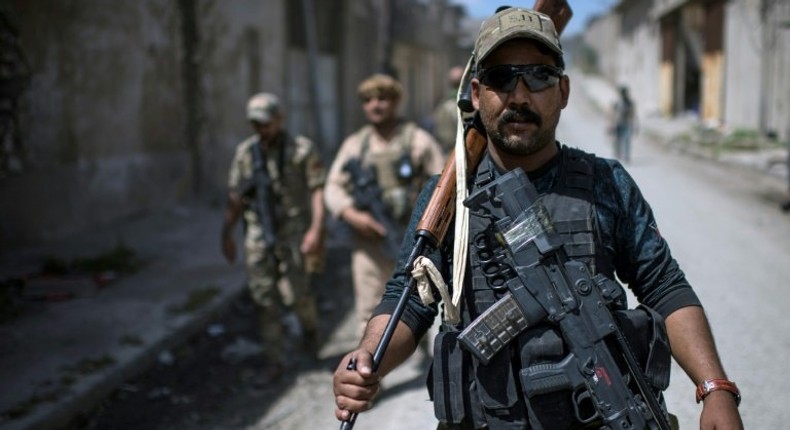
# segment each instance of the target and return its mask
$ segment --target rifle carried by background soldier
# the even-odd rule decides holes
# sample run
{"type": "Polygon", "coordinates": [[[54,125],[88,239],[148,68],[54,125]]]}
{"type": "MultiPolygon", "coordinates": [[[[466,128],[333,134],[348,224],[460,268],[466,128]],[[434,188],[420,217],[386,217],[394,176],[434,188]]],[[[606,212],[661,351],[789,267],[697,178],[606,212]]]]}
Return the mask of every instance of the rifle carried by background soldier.
{"type": "Polygon", "coordinates": [[[383,193],[378,184],[376,172],[373,167],[364,167],[359,158],[351,158],[343,165],[343,170],[349,173],[353,187],[354,206],[358,209],[370,212],[377,222],[384,226],[387,232],[382,247],[385,254],[393,259],[397,257],[403,236],[403,228],[396,223],[383,199],[383,193]]]}
{"type": "Polygon", "coordinates": [[[260,145],[251,145],[251,150],[253,162],[253,175],[252,179],[241,187],[241,195],[245,197],[253,199],[250,204],[254,209],[258,216],[262,229],[263,238],[265,246],[269,249],[273,248],[277,242],[277,229],[275,213],[275,205],[272,187],[272,181],[265,164],[265,160],[260,145]]]}

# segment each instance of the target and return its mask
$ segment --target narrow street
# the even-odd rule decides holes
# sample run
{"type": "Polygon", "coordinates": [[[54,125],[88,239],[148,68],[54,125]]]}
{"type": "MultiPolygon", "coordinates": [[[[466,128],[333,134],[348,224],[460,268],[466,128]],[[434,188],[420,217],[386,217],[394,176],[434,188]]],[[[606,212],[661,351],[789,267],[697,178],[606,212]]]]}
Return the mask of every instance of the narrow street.
{"type": "MultiPolygon", "coordinates": [[[[782,358],[790,354],[790,321],[784,317],[790,298],[783,290],[790,275],[787,257],[790,253],[790,218],[780,213],[771,197],[780,191],[780,181],[738,168],[731,168],[671,152],[640,135],[634,144],[633,162],[627,166],[653,207],[662,234],[670,243],[674,254],[706,307],[729,378],[737,382],[743,394],[741,410],[747,429],[782,429],[790,419],[790,410],[775,406],[775,399],[784,397],[782,358]]],[[[340,426],[333,416],[331,374],[343,354],[355,346],[351,290],[345,249],[330,251],[329,271],[318,286],[322,304],[324,342],[318,360],[296,359],[290,373],[274,385],[262,386],[253,381],[257,362],[243,353],[256,343],[254,311],[248,301],[240,300],[230,312],[185,345],[159,358],[159,363],[138,378],[123,385],[97,409],[73,425],[72,429],[165,429],[176,430],[239,429],[328,429],[340,426]]],[[[405,365],[385,380],[383,393],[373,410],[359,416],[355,428],[384,430],[436,428],[432,410],[424,384],[427,362],[420,351],[405,365]]],[[[612,156],[602,114],[586,101],[583,88],[577,85],[563,114],[558,137],[560,141],[606,157],[612,156]]],[[[677,365],[667,395],[670,411],[679,416],[682,429],[696,429],[701,406],[694,403],[694,387],[677,365]]]]}
{"type": "MultiPolygon", "coordinates": [[[[790,268],[787,263],[790,252],[790,218],[778,210],[778,199],[785,187],[783,180],[740,167],[732,167],[669,151],[665,147],[648,142],[642,133],[634,142],[632,163],[626,166],[651,204],[662,235],[669,241],[673,253],[703,303],[717,342],[718,349],[730,378],[737,383],[743,395],[740,410],[747,429],[784,429],[790,421],[790,410],[776,406],[775,399],[784,397],[782,360],[790,351],[790,322],[785,316],[790,304],[790,296],[784,290],[790,277],[790,268]]],[[[604,126],[595,110],[583,102],[583,89],[576,85],[571,105],[564,111],[559,133],[560,140],[607,157],[612,156],[604,126]]],[[[680,367],[674,365],[670,386],[666,394],[670,411],[679,416],[681,429],[697,429],[701,406],[694,402],[694,387],[680,367]]]]}

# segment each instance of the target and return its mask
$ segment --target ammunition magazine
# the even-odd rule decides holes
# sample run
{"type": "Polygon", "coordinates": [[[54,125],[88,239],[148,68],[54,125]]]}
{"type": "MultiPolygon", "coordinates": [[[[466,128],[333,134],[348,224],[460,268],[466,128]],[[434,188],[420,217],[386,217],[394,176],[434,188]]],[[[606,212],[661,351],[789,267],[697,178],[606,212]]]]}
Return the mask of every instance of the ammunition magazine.
{"type": "Polygon", "coordinates": [[[477,318],[457,337],[463,348],[471,353],[484,365],[488,364],[492,358],[512,340],[529,326],[527,317],[521,309],[512,294],[508,293],[485,311],[477,318]]]}

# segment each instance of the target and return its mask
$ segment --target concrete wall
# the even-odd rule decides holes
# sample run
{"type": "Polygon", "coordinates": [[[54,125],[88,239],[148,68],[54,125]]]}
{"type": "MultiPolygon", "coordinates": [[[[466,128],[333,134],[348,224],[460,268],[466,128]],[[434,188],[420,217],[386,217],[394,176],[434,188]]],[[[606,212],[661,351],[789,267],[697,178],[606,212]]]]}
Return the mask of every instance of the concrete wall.
{"type": "Polygon", "coordinates": [[[723,46],[703,56],[704,34],[713,30],[705,26],[705,3],[697,0],[621,0],[612,12],[589,23],[584,33],[584,42],[597,51],[599,71],[613,84],[629,84],[642,114],[664,113],[670,115],[695,106],[686,106],[686,102],[705,102],[706,109],[703,115],[710,124],[718,125],[720,118],[728,129],[743,128],[775,133],[781,137],[790,134],[790,20],[790,2],[782,0],[729,0],[724,5],[723,46]],[[668,40],[674,45],[673,63],[661,64],[662,46],[660,21],[672,26],[675,19],[680,19],[680,26],[668,40]],[[700,65],[700,88],[694,89],[697,94],[682,84],[688,72],[687,61],[694,61],[700,65]],[[660,88],[662,81],[667,88],[660,88]]]}
{"type": "Polygon", "coordinates": [[[761,126],[768,132],[774,132],[784,139],[790,138],[790,84],[790,2],[783,0],[773,0],[767,13],[765,24],[763,28],[765,40],[763,52],[767,53],[762,56],[766,85],[763,90],[766,95],[764,110],[765,116],[761,126]]]}
{"type": "MultiPolygon", "coordinates": [[[[377,29],[379,21],[376,15],[385,12],[381,2],[367,1],[348,1],[345,14],[341,16],[342,21],[345,28],[340,55],[340,63],[343,70],[340,77],[340,92],[346,96],[341,98],[342,107],[341,130],[343,130],[341,141],[347,132],[360,127],[365,121],[360,102],[356,94],[357,85],[364,79],[375,72],[380,72],[381,57],[378,51],[382,49],[384,35],[377,29]]],[[[335,146],[339,145],[338,141],[335,146]]]]}
{"type": "Polygon", "coordinates": [[[640,0],[630,2],[620,10],[620,36],[615,44],[616,48],[616,75],[614,81],[617,85],[627,85],[636,104],[638,116],[659,114],[660,110],[659,102],[660,98],[660,34],[658,22],[650,19],[649,14],[652,2],[648,0],[640,0]]]}
{"type": "Polygon", "coordinates": [[[762,42],[758,31],[753,30],[759,26],[759,14],[755,7],[750,6],[748,1],[734,0],[727,5],[725,23],[725,123],[732,127],[741,127],[756,128],[759,122],[760,89],[761,81],[759,70],[762,42]]]}
{"type": "Polygon", "coordinates": [[[617,45],[620,34],[620,26],[621,20],[619,16],[615,14],[608,14],[599,17],[590,23],[584,32],[583,39],[585,44],[593,49],[597,54],[597,63],[599,72],[609,80],[615,82],[618,78],[617,73],[619,57],[612,47],[617,45]]]}
{"type": "Polygon", "coordinates": [[[636,0],[621,3],[612,13],[597,18],[589,24],[584,33],[584,42],[597,52],[599,72],[609,81],[618,86],[623,85],[628,87],[637,107],[637,112],[639,116],[656,114],[660,109],[659,103],[660,97],[660,35],[658,23],[650,18],[652,2],[648,0],[636,0]]]}
{"type": "MultiPolygon", "coordinates": [[[[343,138],[365,122],[355,90],[360,81],[389,63],[404,80],[409,93],[403,112],[409,119],[421,119],[444,93],[446,69],[458,55],[456,30],[463,16],[448,0],[313,0],[318,41],[315,58],[309,55],[301,1],[269,0],[149,0],[118,2],[95,0],[52,1],[41,0],[3,0],[0,13],[8,14],[19,35],[17,45],[31,67],[31,79],[17,107],[20,135],[27,156],[23,170],[7,176],[0,166],[0,246],[40,242],[90,228],[94,225],[161,208],[190,199],[224,202],[227,171],[235,145],[253,132],[245,118],[244,105],[251,94],[262,91],[275,93],[282,99],[289,129],[320,142],[328,162],[343,138]],[[309,72],[316,72],[318,87],[313,91],[309,72]]],[[[5,92],[6,74],[0,74],[5,92]]]]}
{"type": "Polygon", "coordinates": [[[155,206],[174,193],[185,193],[188,188],[186,153],[182,148],[182,124],[184,113],[180,102],[178,16],[176,5],[129,2],[117,5],[99,1],[55,2],[33,0],[16,3],[23,50],[32,68],[31,85],[19,102],[22,139],[35,165],[18,175],[4,178],[0,185],[0,204],[3,208],[0,224],[0,242],[6,244],[48,237],[128,213],[130,207],[155,206]],[[94,209],[89,212],[82,211],[86,205],[94,209]]]}
{"type": "Polygon", "coordinates": [[[249,95],[263,91],[275,93],[282,99],[286,113],[289,107],[289,100],[286,93],[286,38],[285,3],[280,0],[239,0],[227,1],[201,0],[201,10],[199,14],[201,33],[200,50],[201,82],[204,94],[202,102],[201,123],[203,138],[205,142],[203,162],[206,185],[201,192],[202,196],[224,195],[228,169],[235,145],[254,132],[246,119],[245,105],[249,95]]]}
{"type": "Polygon", "coordinates": [[[28,0],[14,2],[9,9],[20,32],[20,45],[32,69],[31,84],[20,100],[19,110],[21,138],[30,156],[25,171],[0,179],[0,244],[9,245],[45,240],[87,228],[95,224],[169,205],[200,192],[209,194],[223,183],[232,146],[249,131],[243,117],[243,105],[253,86],[282,88],[282,72],[283,42],[282,1],[236,0],[230,3],[205,0],[118,2],[87,0],[68,2],[28,0]],[[184,92],[184,28],[185,6],[192,1],[199,38],[190,42],[196,51],[194,69],[201,89],[188,107],[184,92]],[[187,142],[187,118],[195,117],[198,131],[192,135],[194,142],[187,142]]]}
{"type": "Polygon", "coordinates": [[[756,2],[747,0],[732,0],[727,5],[725,27],[725,121],[732,128],[759,129],[763,123],[767,131],[774,131],[783,137],[790,126],[790,29],[780,24],[790,22],[790,4],[777,1],[767,13],[767,28],[762,24],[759,6],[756,2]]]}

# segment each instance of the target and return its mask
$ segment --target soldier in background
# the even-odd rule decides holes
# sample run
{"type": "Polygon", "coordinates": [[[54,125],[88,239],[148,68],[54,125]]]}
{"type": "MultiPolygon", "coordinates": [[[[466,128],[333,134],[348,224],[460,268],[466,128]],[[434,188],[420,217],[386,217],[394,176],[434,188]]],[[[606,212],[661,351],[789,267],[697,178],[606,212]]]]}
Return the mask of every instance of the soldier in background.
{"type": "Polygon", "coordinates": [[[631,156],[631,145],[632,137],[637,131],[637,120],[635,103],[629,94],[629,90],[625,85],[619,88],[619,99],[613,104],[610,116],[610,129],[614,139],[614,147],[615,157],[619,160],[626,163],[630,162],[631,156]]]}
{"type": "Polygon", "coordinates": [[[459,85],[463,76],[464,69],[460,66],[455,66],[450,69],[447,76],[448,81],[448,93],[446,98],[435,108],[432,116],[433,124],[433,133],[447,155],[454,149],[457,129],[458,112],[456,96],[459,85]]]}
{"type": "MultiPolygon", "coordinates": [[[[384,205],[386,213],[396,225],[405,228],[418,192],[426,180],[432,175],[439,173],[443,167],[444,159],[441,148],[429,133],[412,122],[401,119],[397,113],[403,92],[401,84],[390,76],[376,74],[363,81],[357,89],[368,124],[344,140],[331,167],[327,178],[325,201],[328,210],[333,216],[341,219],[350,225],[353,233],[352,244],[352,274],[355,298],[355,307],[361,335],[373,309],[378,303],[384,290],[384,285],[394,270],[396,249],[389,253],[383,246],[388,235],[402,235],[402,231],[388,231],[382,220],[375,218],[369,209],[361,209],[359,199],[355,199],[355,182],[347,167],[350,160],[355,160],[366,169],[373,169],[377,184],[381,192],[379,204],[384,205]]],[[[393,238],[400,244],[401,237],[393,238]]]]}
{"type": "Polygon", "coordinates": [[[325,169],[315,145],[306,137],[290,135],[283,127],[284,119],[277,96],[261,92],[250,99],[247,106],[247,116],[256,133],[238,145],[229,172],[229,190],[222,231],[222,252],[229,263],[235,262],[236,246],[233,239],[234,228],[239,218],[243,218],[245,259],[250,293],[259,310],[260,332],[269,366],[262,376],[264,380],[276,380],[284,370],[284,340],[283,311],[292,310],[297,316],[301,324],[304,346],[313,355],[318,345],[318,335],[316,301],[310,285],[310,274],[322,270],[323,254],[323,188],[325,177],[325,169]],[[256,158],[262,168],[256,170],[256,158]],[[263,225],[267,219],[272,225],[263,225]]]}

